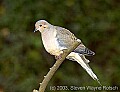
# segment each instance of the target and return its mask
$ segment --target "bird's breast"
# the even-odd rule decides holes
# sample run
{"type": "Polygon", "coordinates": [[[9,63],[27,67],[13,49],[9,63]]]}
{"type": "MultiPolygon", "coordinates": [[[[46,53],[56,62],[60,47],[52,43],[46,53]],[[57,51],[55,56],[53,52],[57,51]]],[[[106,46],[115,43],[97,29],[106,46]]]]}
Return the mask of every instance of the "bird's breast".
{"type": "Polygon", "coordinates": [[[42,38],[43,44],[47,52],[53,55],[59,56],[61,53],[61,51],[59,45],[57,41],[57,40],[56,36],[55,38],[56,34],[54,31],[48,31],[50,32],[46,32],[42,33],[42,38]]]}

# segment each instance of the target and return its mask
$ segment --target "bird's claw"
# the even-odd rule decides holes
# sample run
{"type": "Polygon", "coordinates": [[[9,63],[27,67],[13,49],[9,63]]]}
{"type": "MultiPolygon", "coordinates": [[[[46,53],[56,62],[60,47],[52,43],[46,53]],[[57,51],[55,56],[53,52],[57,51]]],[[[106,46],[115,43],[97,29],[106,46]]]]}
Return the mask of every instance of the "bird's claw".
{"type": "Polygon", "coordinates": [[[55,56],[56,61],[57,60],[62,58],[62,54],[58,55],[60,56],[55,56]]]}

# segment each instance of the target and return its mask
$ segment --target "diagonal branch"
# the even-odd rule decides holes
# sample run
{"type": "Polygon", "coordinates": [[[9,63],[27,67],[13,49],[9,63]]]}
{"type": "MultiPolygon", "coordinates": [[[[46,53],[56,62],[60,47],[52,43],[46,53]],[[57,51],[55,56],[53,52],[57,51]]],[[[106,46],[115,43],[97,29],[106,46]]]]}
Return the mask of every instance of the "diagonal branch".
{"type": "Polygon", "coordinates": [[[40,83],[39,91],[35,90],[32,91],[35,92],[44,92],[48,83],[56,71],[64,60],[69,54],[71,52],[76,48],[77,48],[80,43],[80,41],[75,41],[77,42],[73,43],[73,46],[68,50],[67,50],[62,51],[65,53],[62,54],[62,58],[58,59],[55,64],[54,64],[52,68],[50,68],[50,71],[46,74],[48,75],[44,76],[44,78],[42,82],[43,83],[40,83]]]}

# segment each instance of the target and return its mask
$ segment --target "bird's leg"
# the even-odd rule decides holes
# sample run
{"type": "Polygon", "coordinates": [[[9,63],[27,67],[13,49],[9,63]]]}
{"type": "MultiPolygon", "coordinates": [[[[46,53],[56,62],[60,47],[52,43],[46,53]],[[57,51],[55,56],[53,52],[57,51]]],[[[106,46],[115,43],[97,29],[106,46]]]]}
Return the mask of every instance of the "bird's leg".
{"type": "Polygon", "coordinates": [[[62,50],[58,56],[55,56],[56,61],[57,60],[62,58],[63,52],[62,50]]]}
{"type": "Polygon", "coordinates": [[[59,58],[59,56],[55,56],[55,59],[58,60],[59,58]]]}
{"type": "Polygon", "coordinates": [[[58,55],[60,56],[55,56],[56,61],[57,60],[62,58],[62,54],[58,55]]]}

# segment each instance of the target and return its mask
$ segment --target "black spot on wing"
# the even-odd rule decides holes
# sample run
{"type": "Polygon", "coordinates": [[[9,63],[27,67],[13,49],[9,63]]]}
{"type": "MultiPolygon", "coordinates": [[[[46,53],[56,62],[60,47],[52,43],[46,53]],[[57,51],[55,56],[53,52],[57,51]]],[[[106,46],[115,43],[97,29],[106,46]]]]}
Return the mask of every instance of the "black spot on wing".
{"type": "Polygon", "coordinates": [[[87,48],[83,48],[85,49],[78,49],[80,50],[76,49],[75,48],[74,52],[84,55],[91,56],[95,55],[95,53],[89,49],[87,48]]]}

